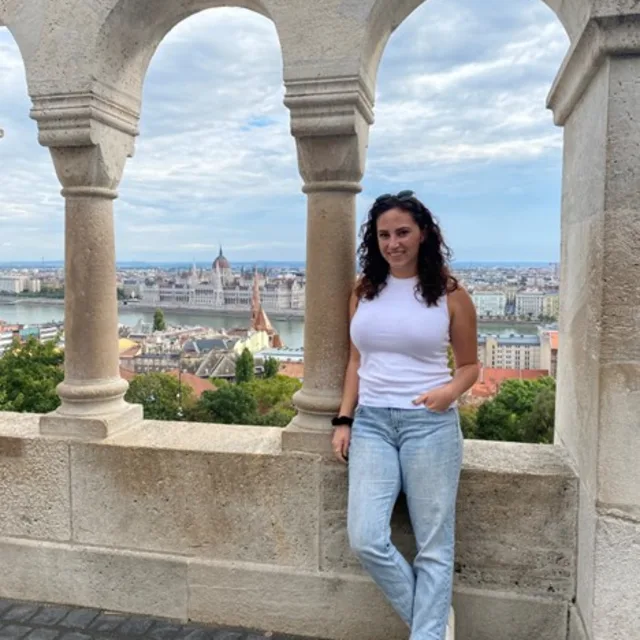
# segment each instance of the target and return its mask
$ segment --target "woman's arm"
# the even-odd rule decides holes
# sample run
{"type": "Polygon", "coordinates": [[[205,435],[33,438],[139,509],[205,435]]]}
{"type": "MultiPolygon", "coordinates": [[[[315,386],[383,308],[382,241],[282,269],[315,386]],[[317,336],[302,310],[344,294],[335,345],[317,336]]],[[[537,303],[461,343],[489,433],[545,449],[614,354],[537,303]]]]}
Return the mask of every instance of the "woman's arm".
{"type": "Polygon", "coordinates": [[[450,337],[455,363],[455,372],[453,378],[448,384],[426,392],[414,400],[415,405],[423,404],[429,409],[439,412],[444,411],[476,382],[479,374],[479,368],[477,360],[477,325],[475,305],[466,290],[459,288],[448,294],[448,303],[450,314],[450,337]]]}
{"type": "Polygon", "coordinates": [[[455,370],[454,377],[448,385],[454,400],[458,398],[469,389],[470,389],[477,380],[479,372],[477,349],[477,320],[475,306],[467,291],[463,288],[459,288],[449,294],[448,301],[451,312],[450,339],[455,361],[455,370]]]}

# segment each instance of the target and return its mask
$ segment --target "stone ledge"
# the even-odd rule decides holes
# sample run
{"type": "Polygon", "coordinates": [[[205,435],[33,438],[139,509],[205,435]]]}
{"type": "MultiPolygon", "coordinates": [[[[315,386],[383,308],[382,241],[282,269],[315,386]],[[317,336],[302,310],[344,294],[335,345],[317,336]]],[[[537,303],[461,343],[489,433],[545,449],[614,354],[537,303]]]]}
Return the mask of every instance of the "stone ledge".
{"type": "MultiPolygon", "coordinates": [[[[267,427],[145,420],[138,426],[100,441],[97,445],[228,453],[252,453],[274,455],[282,452],[282,436],[286,429],[267,427]]],[[[571,460],[562,447],[551,445],[541,445],[475,440],[465,440],[463,468],[467,471],[478,470],[491,473],[506,474],[576,477],[571,460]]],[[[0,412],[0,435],[21,438],[39,438],[39,414],[26,414],[10,412],[0,412]]],[[[330,433],[316,435],[329,441],[330,433]]]]}
{"type": "MultiPolygon", "coordinates": [[[[335,573],[298,570],[252,563],[211,561],[174,555],[124,551],[95,547],[0,538],[0,563],[3,567],[3,579],[0,583],[0,598],[95,608],[131,614],[148,615],[207,624],[269,629],[275,632],[320,636],[337,640],[404,640],[408,632],[369,578],[335,573]]],[[[568,602],[555,598],[535,598],[497,591],[456,588],[456,640],[565,640],[568,602]]]]}
{"type": "MultiPolygon", "coordinates": [[[[319,455],[283,453],[280,448],[282,429],[149,421],[103,441],[88,443],[38,436],[36,416],[0,413],[0,443],[6,439],[4,473],[0,473],[0,490],[11,497],[0,518],[0,535],[63,541],[73,539],[76,543],[205,558],[243,561],[361,575],[361,567],[349,549],[346,533],[346,468],[319,455]],[[60,470],[53,481],[41,482],[37,469],[60,470]],[[46,509],[37,506],[39,497],[46,500],[46,509]]],[[[477,441],[467,441],[458,504],[456,575],[459,586],[506,590],[531,595],[554,593],[570,599],[575,592],[577,480],[561,447],[477,441]]],[[[393,519],[394,541],[409,560],[414,556],[415,546],[407,512],[401,499],[393,519]]]]}
{"type": "MultiPolygon", "coordinates": [[[[135,426],[99,441],[100,445],[143,448],[228,453],[264,454],[272,455],[281,453],[282,428],[264,427],[145,420],[135,426]]],[[[42,436],[39,431],[40,414],[31,414],[0,411],[0,437],[8,437],[26,439],[41,439],[67,441],[66,437],[52,435],[42,436]]]]}
{"type": "Polygon", "coordinates": [[[187,619],[187,572],[186,559],[174,556],[11,538],[0,538],[0,565],[4,569],[0,586],[0,597],[33,601],[65,604],[158,616],[187,619]]]}

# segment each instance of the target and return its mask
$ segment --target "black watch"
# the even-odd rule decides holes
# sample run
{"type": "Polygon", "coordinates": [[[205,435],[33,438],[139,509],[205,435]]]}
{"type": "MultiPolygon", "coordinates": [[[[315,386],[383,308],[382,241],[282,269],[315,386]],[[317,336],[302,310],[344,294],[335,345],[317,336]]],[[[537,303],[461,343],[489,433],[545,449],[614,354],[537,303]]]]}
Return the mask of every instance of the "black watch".
{"type": "Polygon", "coordinates": [[[340,416],[334,417],[331,422],[332,426],[340,426],[345,425],[351,427],[355,419],[347,416],[341,415],[340,416]]]}

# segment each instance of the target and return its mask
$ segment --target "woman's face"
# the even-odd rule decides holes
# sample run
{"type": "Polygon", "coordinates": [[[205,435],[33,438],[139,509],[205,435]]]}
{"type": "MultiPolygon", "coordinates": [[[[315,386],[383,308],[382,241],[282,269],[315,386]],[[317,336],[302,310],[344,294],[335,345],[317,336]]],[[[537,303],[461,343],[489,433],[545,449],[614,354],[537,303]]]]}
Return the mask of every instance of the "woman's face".
{"type": "Polygon", "coordinates": [[[424,238],[424,233],[417,224],[410,213],[398,208],[393,208],[382,214],[377,220],[377,236],[378,244],[381,254],[389,264],[392,274],[406,277],[415,275],[417,271],[418,255],[420,246],[424,238]]]}

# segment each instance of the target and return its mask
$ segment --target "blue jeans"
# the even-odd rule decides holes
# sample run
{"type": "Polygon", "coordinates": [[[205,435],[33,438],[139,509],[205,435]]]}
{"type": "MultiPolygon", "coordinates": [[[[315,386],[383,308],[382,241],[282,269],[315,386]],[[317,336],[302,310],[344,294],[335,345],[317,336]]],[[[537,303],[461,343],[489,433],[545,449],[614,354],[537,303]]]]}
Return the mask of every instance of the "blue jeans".
{"type": "Polygon", "coordinates": [[[400,616],[411,629],[410,640],[444,640],[452,593],[455,532],[455,508],[462,457],[463,440],[456,407],[439,414],[424,408],[413,410],[361,407],[357,409],[352,431],[349,452],[349,479],[348,532],[351,548],[400,616]],[[401,488],[406,495],[408,508],[417,545],[417,553],[412,567],[392,544],[390,522],[393,508],[401,488]]]}

